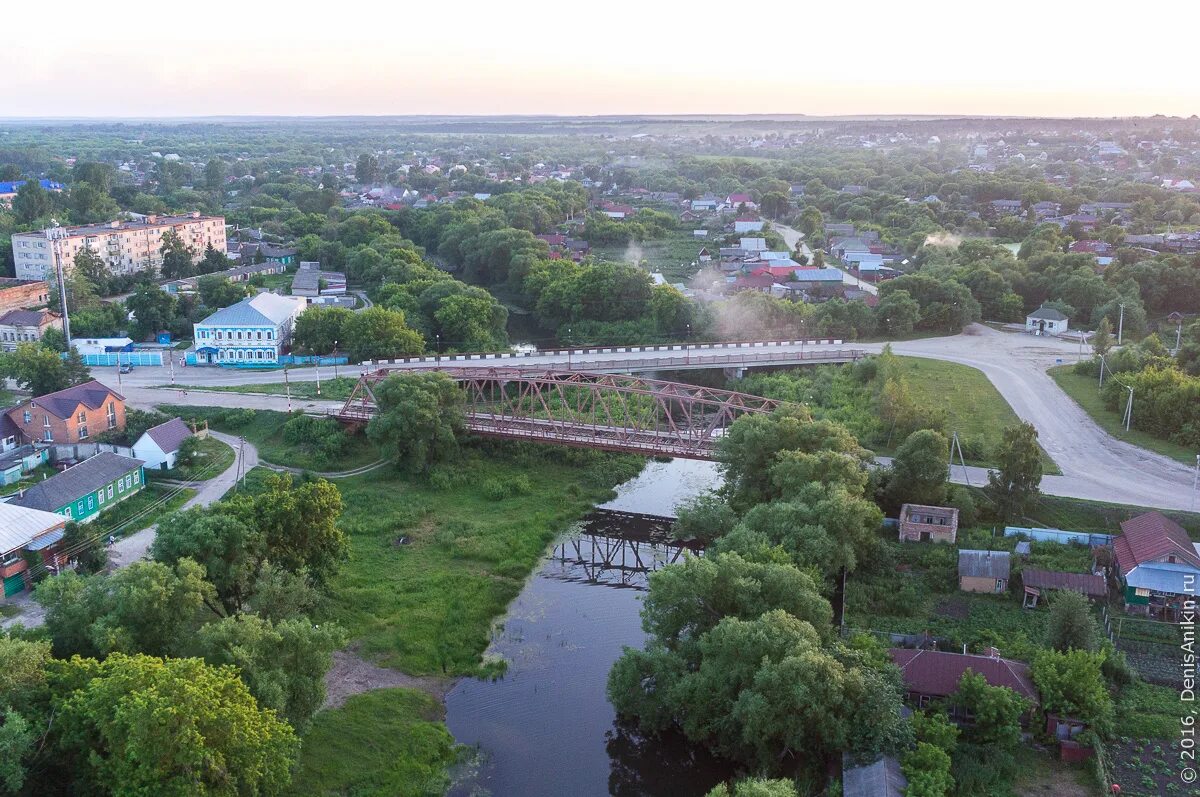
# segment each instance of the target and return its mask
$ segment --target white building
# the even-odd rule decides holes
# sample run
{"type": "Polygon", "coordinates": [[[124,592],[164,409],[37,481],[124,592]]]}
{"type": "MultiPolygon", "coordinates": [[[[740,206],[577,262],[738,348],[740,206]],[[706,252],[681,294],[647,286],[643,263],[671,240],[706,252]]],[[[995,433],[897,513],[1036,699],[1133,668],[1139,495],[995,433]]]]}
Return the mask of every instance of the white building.
{"type": "Polygon", "coordinates": [[[13,352],[21,342],[40,341],[47,329],[53,328],[62,329],[62,320],[60,315],[48,311],[19,309],[0,313],[0,349],[13,352]]]}
{"type": "Polygon", "coordinates": [[[1038,334],[1058,335],[1068,331],[1068,316],[1056,309],[1043,306],[1026,316],[1026,331],[1038,334]]]}
{"type": "Polygon", "coordinates": [[[211,364],[235,366],[271,365],[277,364],[291,338],[296,317],[308,307],[304,297],[282,296],[270,293],[260,293],[216,312],[194,326],[195,358],[188,358],[196,364],[211,364]]]}
{"type": "Polygon", "coordinates": [[[114,221],[104,224],[52,228],[36,232],[13,234],[12,239],[16,278],[27,280],[54,280],[59,260],[67,271],[73,267],[75,254],[87,248],[99,255],[113,274],[129,274],[145,270],[156,270],[162,265],[162,241],[165,233],[172,230],[192,252],[196,261],[203,257],[208,244],[223,253],[226,247],[225,224],[223,217],[205,216],[196,212],[182,216],[147,216],[131,221],[114,221]]]}
{"type": "Polygon", "coordinates": [[[133,457],[142,460],[146,469],[169,469],[175,467],[178,452],[184,440],[192,436],[192,430],[179,418],[177,417],[147,430],[132,446],[133,457]]]}

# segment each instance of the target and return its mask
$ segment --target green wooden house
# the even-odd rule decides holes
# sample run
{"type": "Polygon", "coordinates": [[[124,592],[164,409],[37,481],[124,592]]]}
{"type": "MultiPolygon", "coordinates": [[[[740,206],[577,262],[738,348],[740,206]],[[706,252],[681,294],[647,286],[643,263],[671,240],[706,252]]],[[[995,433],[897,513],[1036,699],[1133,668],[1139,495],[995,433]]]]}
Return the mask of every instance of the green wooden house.
{"type": "Polygon", "coordinates": [[[143,461],[103,451],[39,483],[10,500],[10,504],[59,514],[78,522],[89,522],[106,510],[143,489],[144,485],[143,461]]]}

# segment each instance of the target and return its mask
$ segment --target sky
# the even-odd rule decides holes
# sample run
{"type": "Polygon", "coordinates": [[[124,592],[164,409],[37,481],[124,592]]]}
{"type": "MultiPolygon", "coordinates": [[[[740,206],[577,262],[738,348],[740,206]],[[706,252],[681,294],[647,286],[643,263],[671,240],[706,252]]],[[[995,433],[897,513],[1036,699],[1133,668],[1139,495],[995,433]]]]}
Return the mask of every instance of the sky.
{"type": "Polygon", "coordinates": [[[138,5],[57,0],[49,5],[16,0],[0,5],[0,25],[10,32],[0,53],[0,117],[118,117],[239,115],[744,114],[937,114],[1046,116],[1190,115],[1200,112],[1200,89],[1190,32],[1200,20],[1200,6],[1188,0],[1148,0],[1123,6],[1023,0],[988,3],[859,0],[841,3],[625,0],[592,3],[539,0],[425,2],[225,0],[138,5]],[[1129,25],[1153,32],[1131,37],[1129,25]]]}

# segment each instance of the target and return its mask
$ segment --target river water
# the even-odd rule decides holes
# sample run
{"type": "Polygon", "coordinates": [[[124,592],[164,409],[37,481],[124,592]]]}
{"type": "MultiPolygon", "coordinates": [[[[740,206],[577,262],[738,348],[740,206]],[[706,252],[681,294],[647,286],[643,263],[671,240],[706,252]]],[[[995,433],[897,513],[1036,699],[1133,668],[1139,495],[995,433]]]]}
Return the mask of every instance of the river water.
{"type": "Polygon", "coordinates": [[[463,680],[446,696],[447,726],[459,742],[477,749],[475,762],[460,773],[450,794],[534,797],[608,795],[700,795],[735,772],[732,767],[672,735],[650,740],[618,724],[605,693],[607,673],[625,646],[640,647],[645,640],[638,615],[648,573],[682,556],[685,549],[669,538],[670,519],[678,502],[719,485],[716,465],[685,460],[650,463],[637,478],[619,487],[615,497],[563,534],[509,610],[488,651],[508,661],[507,673],[497,681],[463,680]]]}

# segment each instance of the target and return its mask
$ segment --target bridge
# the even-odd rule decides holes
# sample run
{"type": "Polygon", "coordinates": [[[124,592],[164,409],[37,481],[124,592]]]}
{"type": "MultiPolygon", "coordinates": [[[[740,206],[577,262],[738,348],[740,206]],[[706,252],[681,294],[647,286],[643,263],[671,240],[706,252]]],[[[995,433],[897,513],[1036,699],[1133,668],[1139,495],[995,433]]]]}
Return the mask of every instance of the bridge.
{"type": "Polygon", "coordinates": [[[669,530],[674,519],[601,509],[584,519],[579,530],[556,543],[548,558],[553,565],[543,569],[543,575],[560,580],[645,591],[648,587],[649,575],[666,566],[680,561],[686,554],[701,555],[704,549],[697,543],[673,539],[669,530]]]}
{"type": "Polygon", "coordinates": [[[579,371],[595,373],[640,373],[662,371],[712,369],[716,368],[736,370],[759,366],[796,366],[854,362],[866,356],[866,350],[844,347],[843,341],[835,339],[802,339],[716,343],[673,344],[644,346],[619,346],[537,351],[425,356],[363,362],[364,367],[382,367],[412,370],[440,369],[444,366],[508,365],[525,368],[534,367],[557,371],[579,371]]]}
{"type": "MultiPolygon", "coordinates": [[[[465,424],[468,431],[490,437],[551,443],[652,456],[665,456],[703,460],[715,460],[717,444],[725,429],[742,415],[771,413],[781,402],[740,393],[628,375],[512,367],[445,367],[438,369],[457,381],[466,395],[465,424]]],[[[401,367],[379,369],[362,375],[336,417],[349,425],[363,425],[378,411],[374,387],[391,375],[411,370],[401,367]]]]}

